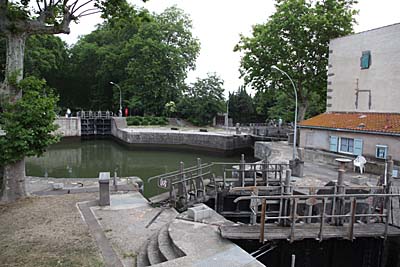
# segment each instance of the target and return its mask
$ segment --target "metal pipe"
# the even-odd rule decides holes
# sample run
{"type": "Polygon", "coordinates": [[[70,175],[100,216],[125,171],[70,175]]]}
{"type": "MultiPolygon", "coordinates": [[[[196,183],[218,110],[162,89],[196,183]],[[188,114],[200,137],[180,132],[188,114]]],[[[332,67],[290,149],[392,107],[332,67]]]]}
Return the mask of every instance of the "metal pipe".
{"type": "Polygon", "coordinates": [[[120,93],[119,97],[120,95],[119,100],[119,117],[122,117],[122,92],[121,88],[118,84],[111,81],[110,80],[110,84],[116,86],[119,90],[120,93]]]}

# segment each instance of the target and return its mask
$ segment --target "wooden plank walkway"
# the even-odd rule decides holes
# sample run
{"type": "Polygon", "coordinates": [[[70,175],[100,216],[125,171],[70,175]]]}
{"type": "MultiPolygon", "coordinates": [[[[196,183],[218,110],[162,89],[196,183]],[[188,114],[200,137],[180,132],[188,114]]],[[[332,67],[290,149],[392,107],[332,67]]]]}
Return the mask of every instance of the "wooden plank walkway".
{"type": "MultiPolygon", "coordinates": [[[[260,236],[260,225],[228,225],[226,226],[220,226],[220,230],[222,237],[229,239],[250,239],[259,240],[260,236]]],[[[383,237],[385,230],[385,223],[375,223],[373,224],[354,224],[354,238],[359,237],[383,237]]],[[[309,224],[295,224],[294,240],[311,239],[319,239],[320,225],[319,223],[311,223],[309,224]]],[[[291,227],[285,227],[274,224],[265,224],[265,233],[264,240],[283,240],[290,239],[291,231],[291,227]]],[[[340,238],[348,239],[350,228],[348,223],[343,226],[324,225],[323,232],[323,239],[340,238]]],[[[400,228],[392,226],[388,226],[387,236],[400,236],[400,228]]]]}

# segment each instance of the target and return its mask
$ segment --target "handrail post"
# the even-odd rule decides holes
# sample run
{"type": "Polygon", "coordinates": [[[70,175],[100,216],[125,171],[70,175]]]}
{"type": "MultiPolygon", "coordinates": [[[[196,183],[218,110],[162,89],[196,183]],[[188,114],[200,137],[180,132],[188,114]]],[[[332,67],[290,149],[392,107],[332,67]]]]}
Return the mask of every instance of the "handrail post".
{"type": "Polygon", "coordinates": [[[241,187],[244,187],[245,185],[245,161],[244,154],[241,155],[240,166],[240,176],[239,183],[241,187]]]}
{"type": "Polygon", "coordinates": [[[197,198],[199,194],[198,194],[200,187],[202,191],[203,189],[203,195],[205,192],[203,175],[202,164],[201,158],[197,158],[197,162],[198,174],[199,177],[195,179],[196,188],[196,192],[195,193],[197,198]]]}
{"type": "Polygon", "coordinates": [[[184,181],[184,162],[180,162],[179,169],[179,176],[180,182],[178,184],[178,199],[182,197],[184,194],[184,183],[183,185],[184,181]]]}
{"type": "MultiPolygon", "coordinates": [[[[340,195],[344,194],[344,176],[345,170],[343,169],[339,169],[338,172],[338,178],[337,182],[338,190],[338,194],[340,195]]],[[[337,206],[337,210],[336,214],[340,215],[344,215],[344,211],[345,201],[343,197],[340,197],[338,200],[337,206]]],[[[343,218],[339,217],[336,221],[336,225],[339,226],[343,224],[343,218]]]]}
{"type": "Polygon", "coordinates": [[[323,209],[321,214],[320,223],[319,241],[320,242],[324,241],[323,240],[323,229],[325,222],[325,218],[326,206],[327,200],[328,199],[324,198],[322,200],[323,209]]]}
{"type": "Polygon", "coordinates": [[[297,212],[297,198],[294,198],[292,203],[293,207],[291,211],[291,224],[290,241],[291,243],[294,242],[295,234],[294,235],[295,229],[296,218],[297,212]]]}
{"type": "Polygon", "coordinates": [[[349,237],[350,238],[348,239],[352,241],[354,238],[354,226],[356,219],[355,215],[356,213],[356,207],[357,203],[356,202],[356,198],[352,197],[351,199],[350,214],[351,214],[350,221],[349,237]]]}
{"type": "Polygon", "coordinates": [[[264,243],[265,241],[265,225],[266,207],[266,198],[262,199],[262,205],[260,221],[260,243],[264,243]]]}

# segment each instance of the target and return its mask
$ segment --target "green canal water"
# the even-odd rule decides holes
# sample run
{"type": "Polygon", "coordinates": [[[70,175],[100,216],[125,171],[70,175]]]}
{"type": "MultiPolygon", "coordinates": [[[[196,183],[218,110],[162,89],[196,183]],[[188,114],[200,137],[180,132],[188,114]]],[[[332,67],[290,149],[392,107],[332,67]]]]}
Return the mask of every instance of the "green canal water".
{"type": "MultiPolygon", "coordinates": [[[[141,178],[146,182],[148,178],[157,175],[176,170],[179,168],[179,164],[182,160],[187,168],[196,164],[197,158],[201,158],[203,163],[210,162],[239,162],[240,155],[226,156],[214,153],[194,150],[190,151],[179,150],[172,148],[168,151],[142,148],[127,147],[110,139],[98,139],[92,140],[76,139],[64,139],[60,142],[49,147],[42,157],[31,157],[26,160],[26,172],[28,176],[63,178],[94,178],[98,177],[99,172],[110,172],[112,176],[116,169],[118,176],[137,176],[141,178]]],[[[149,196],[158,193],[158,189],[154,188],[156,186],[145,183],[145,195],[149,196]]]]}

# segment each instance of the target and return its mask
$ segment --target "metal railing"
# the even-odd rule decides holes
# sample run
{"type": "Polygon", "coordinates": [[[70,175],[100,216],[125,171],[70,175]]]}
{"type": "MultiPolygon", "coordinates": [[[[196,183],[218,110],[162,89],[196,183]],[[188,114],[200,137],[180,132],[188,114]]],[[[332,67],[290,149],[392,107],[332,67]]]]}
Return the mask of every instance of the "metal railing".
{"type": "Polygon", "coordinates": [[[106,118],[110,118],[114,115],[113,112],[109,111],[83,111],[83,110],[77,112],[77,117],[79,117],[87,119],[106,118]]]}
{"type": "Polygon", "coordinates": [[[255,201],[257,206],[261,204],[261,211],[259,212],[257,207],[257,214],[260,215],[260,242],[264,242],[265,232],[265,225],[269,220],[284,227],[290,227],[290,241],[294,242],[296,225],[307,223],[319,223],[318,238],[321,242],[324,238],[324,231],[327,224],[339,226],[348,225],[348,231],[347,236],[349,240],[354,240],[354,226],[357,220],[366,224],[380,222],[385,222],[384,235],[386,239],[392,209],[391,204],[393,198],[399,198],[400,194],[385,194],[386,190],[385,186],[381,186],[369,187],[365,186],[349,187],[344,188],[343,194],[336,194],[338,191],[338,186],[328,186],[326,187],[294,187],[290,189],[292,193],[288,194],[261,196],[240,196],[233,201],[237,203],[244,200],[249,200],[254,204],[255,201]],[[317,189],[332,190],[334,194],[317,194],[293,195],[292,192],[304,189],[315,193],[317,189]],[[279,204],[279,211],[277,216],[267,216],[267,205],[276,205],[277,201],[279,204]],[[345,193],[353,190],[369,190],[371,193],[345,193]],[[376,190],[378,193],[371,192],[376,190]]]}
{"type": "Polygon", "coordinates": [[[206,195],[206,186],[210,184],[210,187],[215,189],[218,185],[221,189],[237,187],[254,186],[281,185],[284,177],[283,172],[290,166],[287,164],[272,164],[264,162],[254,163],[246,163],[242,155],[242,160],[238,163],[228,163],[222,162],[202,163],[200,158],[197,161],[197,165],[185,168],[182,161],[178,170],[148,178],[149,183],[157,179],[157,186],[162,189],[169,190],[169,195],[170,203],[175,206],[177,202],[184,204],[192,200],[194,201],[203,200],[206,195]]]}

